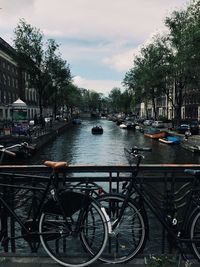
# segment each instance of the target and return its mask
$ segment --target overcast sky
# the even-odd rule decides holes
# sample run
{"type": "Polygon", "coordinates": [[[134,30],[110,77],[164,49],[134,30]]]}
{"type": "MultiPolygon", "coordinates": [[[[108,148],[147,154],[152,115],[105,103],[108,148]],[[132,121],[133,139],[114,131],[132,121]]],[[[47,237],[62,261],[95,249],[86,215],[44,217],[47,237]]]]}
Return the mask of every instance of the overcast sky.
{"type": "Polygon", "coordinates": [[[60,50],[63,59],[68,60],[75,83],[80,87],[98,91],[106,94],[114,87],[122,87],[121,83],[126,73],[132,65],[134,55],[143,44],[155,33],[165,31],[164,20],[174,9],[182,9],[188,1],[184,0],[56,0],[0,0],[0,36],[10,44],[12,45],[13,33],[14,29],[18,23],[20,18],[24,18],[26,22],[39,29],[43,32],[46,38],[53,38],[60,46],[60,50]]]}

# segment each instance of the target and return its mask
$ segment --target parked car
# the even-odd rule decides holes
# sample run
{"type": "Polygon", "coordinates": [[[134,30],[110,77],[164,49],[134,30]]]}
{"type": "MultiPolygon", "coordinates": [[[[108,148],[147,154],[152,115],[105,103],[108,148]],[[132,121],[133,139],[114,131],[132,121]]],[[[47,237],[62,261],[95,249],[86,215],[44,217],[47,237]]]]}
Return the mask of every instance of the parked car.
{"type": "Polygon", "coordinates": [[[154,120],[146,120],[142,123],[147,126],[148,126],[152,125],[153,121],[154,120]]]}
{"type": "Polygon", "coordinates": [[[177,126],[177,132],[181,134],[185,134],[186,131],[190,130],[191,134],[199,134],[199,125],[198,121],[193,121],[189,123],[185,123],[181,124],[178,128],[177,126]]]}
{"type": "Polygon", "coordinates": [[[30,120],[29,122],[29,126],[34,126],[35,122],[34,124],[34,120],[30,120]]]}
{"type": "Polygon", "coordinates": [[[186,134],[184,133],[190,129],[190,125],[188,124],[181,124],[181,125],[177,127],[177,132],[181,134],[186,134]]]}
{"type": "Polygon", "coordinates": [[[44,118],[45,122],[46,123],[50,123],[51,119],[50,117],[46,117],[44,118]]]}
{"type": "Polygon", "coordinates": [[[161,121],[155,121],[152,123],[152,127],[159,128],[163,128],[164,127],[164,123],[161,121]]]}
{"type": "Polygon", "coordinates": [[[199,134],[199,122],[197,121],[193,121],[191,122],[190,123],[190,130],[192,134],[199,134]]]}

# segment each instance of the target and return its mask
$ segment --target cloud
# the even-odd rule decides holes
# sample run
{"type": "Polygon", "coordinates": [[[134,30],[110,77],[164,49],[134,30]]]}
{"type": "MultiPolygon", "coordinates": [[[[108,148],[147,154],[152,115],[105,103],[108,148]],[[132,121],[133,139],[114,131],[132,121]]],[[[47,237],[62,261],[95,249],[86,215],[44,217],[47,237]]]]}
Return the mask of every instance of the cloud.
{"type": "Polygon", "coordinates": [[[132,67],[133,63],[134,56],[137,54],[138,50],[137,48],[135,49],[133,49],[122,52],[118,54],[115,54],[109,57],[107,57],[103,59],[103,63],[107,65],[111,68],[119,72],[123,72],[126,71],[132,67]]]}
{"type": "Polygon", "coordinates": [[[121,87],[121,81],[119,80],[132,65],[134,56],[138,52],[140,45],[145,43],[154,32],[158,32],[164,29],[164,18],[172,12],[176,8],[183,7],[187,0],[170,0],[166,1],[158,0],[77,0],[61,0],[57,1],[51,0],[0,0],[0,27],[1,37],[12,45],[13,31],[17,25],[20,18],[24,18],[28,23],[44,32],[46,38],[54,38],[60,45],[60,49],[62,56],[73,68],[76,76],[75,80],[80,87],[107,92],[114,87],[121,87]]]}
{"type": "Polygon", "coordinates": [[[122,86],[121,81],[113,80],[91,80],[83,78],[79,76],[75,76],[73,80],[74,80],[74,84],[78,86],[79,88],[83,88],[96,91],[102,93],[106,95],[115,87],[122,88],[122,86]]]}
{"type": "Polygon", "coordinates": [[[60,0],[56,2],[52,0],[20,0],[16,1],[10,0],[0,0],[0,5],[3,9],[1,11],[1,27],[14,28],[18,20],[23,17],[30,23],[38,27],[47,34],[52,37],[65,36],[84,38],[94,38],[99,37],[110,40],[121,40],[125,38],[132,39],[144,40],[149,33],[149,32],[154,31],[159,27],[163,19],[176,5],[180,6],[185,0],[170,0],[166,1],[154,0],[114,0],[116,1],[110,0],[60,0]]]}

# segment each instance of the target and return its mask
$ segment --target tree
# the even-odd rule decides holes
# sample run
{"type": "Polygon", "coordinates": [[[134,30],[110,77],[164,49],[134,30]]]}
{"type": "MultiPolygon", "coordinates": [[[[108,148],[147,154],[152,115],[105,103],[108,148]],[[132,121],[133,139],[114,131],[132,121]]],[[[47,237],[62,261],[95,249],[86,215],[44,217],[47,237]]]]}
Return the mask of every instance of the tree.
{"type": "Polygon", "coordinates": [[[200,0],[191,2],[187,9],[178,11],[174,11],[171,16],[166,18],[165,23],[169,29],[169,33],[168,38],[171,44],[172,49],[173,53],[173,61],[171,65],[172,71],[172,76],[174,80],[175,111],[175,120],[176,124],[179,124],[181,119],[181,109],[186,98],[188,93],[189,88],[194,87],[198,88],[199,82],[199,76],[200,44],[199,45],[200,38],[200,33],[199,29],[200,25],[200,0]]]}
{"type": "Polygon", "coordinates": [[[126,74],[123,82],[126,86],[128,88],[133,91],[136,103],[144,102],[146,109],[146,116],[148,117],[147,105],[150,100],[152,102],[154,114],[154,118],[157,119],[156,100],[159,96],[161,96],[166,88],[166,78],[168,74],[169,66],[169,51],[165,43],[165,39],[159,36],[155,36],[152,41],[152,42],[142,48],[139,55],[135,58],[134,63],[134,67],[128,72],[126,74]]]}
{"type": "Polygon", "coordinates": [[[64,107],[65,99],[66,94],[65,93],[67,90],[68,85],[72,83],[72,80],[70,68],[66,61],[61,58],[61,56],[57,50],[58,50],[59,46],[53,39],[49,39],[47,45],[47,49],[45,53],[45,57],[44,64],[45,68],[45,73],[49,73],[48,74],[50,78],[50,82],[48,85],[49,91],[48,89],[49,95],[49,97],[54,108],[53,107],[54,112],[54,116],[56,119],[56,115],[58,112],[58,107],[64,107]]]}
{"type": "MultiPolygon", "coordinates": [[[[24,19],[20,19],[19,23],[14,31],[15,38],[14,36],[14,46],[18,54],[18,59],[19,59],[21,74],[25,70],[23,66],[24,62],[26,62],[26,71],[28,71],[31,77],[31,82],[36,89],[37,87],[39,99],[40,113],[42,113],[42,89],[43,91],[42,81],[44,81],[41,76],[41,73],[43,69],[43,58],[44,54],[43,47],[43,35],[40,30],[34,27],[27,23],[24,19]]],[[[21,76],[20,82],[20,86],[25,90],[22,77],[21,76]]]]}
{"type": "Polygon", "coordinates": [[[121,89],[116,87],[114,88],[113,88],[109,94],[110,103],[112,107],[114,112],[118,112],[121,111],[121,89]]]}
{"type": "Polygon", "coordinates": [[[21,63],[21,69],[22,67],[22,62],[28,62],[28,70],[31,75],[31,80],[32,86],[37,89],[39,101],[40,115],[42,115],[44,106],[49,104],[53,105],[54,110],[54,114],[56,117],[57,110],[59,105],[63,105],[63,90],[66,90],[66,86],[72,82],[71,74],[69,65],[66,61],[62,59],[60,54],[58,51],[59,45],[53,39],[49,39],[46,44],[46,51],[44,48],[43,39],[43,35],[40,30],[36,28],[25,22],[22,18],[14,31],[15,36],[14,41],[14,45],[19,56],[19,60],[21,63]]]}

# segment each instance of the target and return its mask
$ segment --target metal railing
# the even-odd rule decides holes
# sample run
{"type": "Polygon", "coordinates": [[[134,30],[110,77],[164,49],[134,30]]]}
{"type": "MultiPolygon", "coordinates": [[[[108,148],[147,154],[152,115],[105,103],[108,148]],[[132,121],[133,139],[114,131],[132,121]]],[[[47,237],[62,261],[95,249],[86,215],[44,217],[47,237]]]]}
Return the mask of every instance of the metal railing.
{"type": "MultiPolygon", "coordinates": [[[[40,196],[35,189],[41,187],[48,179],[51,170],[43,165],[34,165],[26,166],[18,165],[14,166],[2,165],[0,168],[0,189],[4,196],[15,210],[19,210],[21,217],[27,220],[27,213],[29,218],[37,209],[37,201],[40,196]],[[6,173],[6,175],[1,175],[1,173],[6,173]],[[5,184],[10,186],[5,186],[5,184]]],[[[200,164],[158,164],[154,165],[141,165],[140,171],[138,176],[147,187],[153,192],[164,209],[169,210],[175,205],[178,210],[179,216],[181,219],[181,211],[186,201],[188,193],[190,189],[190,184],[193,178],[184,173],[184,169],[189,168],[196,169],[200,169],[200,164]]],[[[68,181],[76,183],[81,182],[94,182],[100,185],[106,192],[121,192],[123,182],[129,180],[133,171],[132,167],[123,165],[119,166],[105,166],[83,165],[70,165],[65,173],[61,171],[59,176],[62,186],[66,186],[68,181]]],[[[0,236],[2,243],[2,252],[11,252],[15,253],[32,252],[37,252],[40,246],[38,240],[33,240],[25,242],[19,239],[7,239],[6,236],[16,236],[21,230],[18,224],[1,206],[1,232],[0,236]]],[[[170,252],[172,248],[170,242],[167,242],[167,237],[166,233],[155,219],[152,214],[148,213],[149,218],[150,230],[149,240],[146,247],[145,252],[150,253],[160,250],[160,253],[170,252]]]]}

